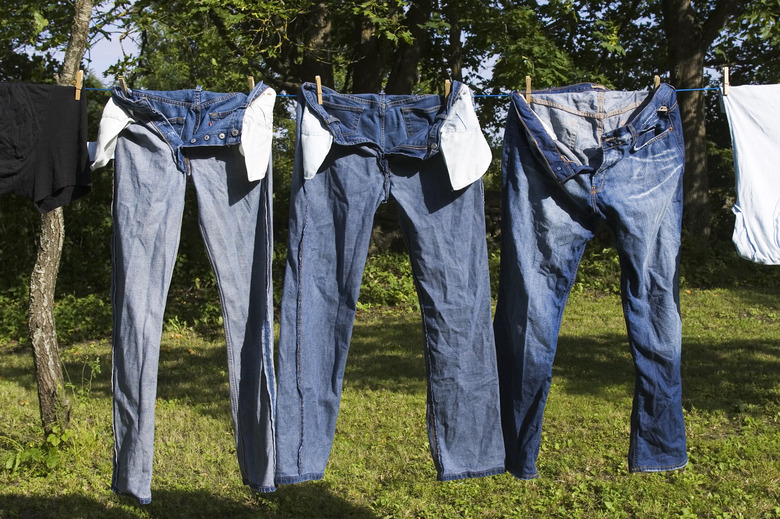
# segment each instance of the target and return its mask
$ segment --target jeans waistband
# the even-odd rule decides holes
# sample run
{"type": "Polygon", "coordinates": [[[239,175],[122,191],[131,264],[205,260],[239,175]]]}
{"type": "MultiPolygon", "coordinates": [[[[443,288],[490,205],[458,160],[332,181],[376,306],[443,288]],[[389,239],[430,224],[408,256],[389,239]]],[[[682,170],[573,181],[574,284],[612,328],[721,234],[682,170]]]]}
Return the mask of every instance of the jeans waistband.
{"type": "Polygon", "coordinates": [[[439,134],[459,91],[464,85],[458,82],[453,82],[451,95],[445,100],[442,96],[431,94],[406,95],[370,94],[343,94],[326,87],[322,87],[322,105],[317,100],[316,86],[312,83],[306,83],[301,87],[300,100],[309,110],[315,114],[332,135],[335,143],[342,145],[366,145],[377,148],[383,154],[398,154],[425,159],[439,152],[439,134]]]}
{"type": "Polygon", "coordinates": [[[205,91],[199,86],[195,89],[170,91],[157,91],[133,89],[124,90],[116,86],[112,91],[112,98],[117,105],[130,113],[139,122],[148,124],[168,143],[175,155],[179,168],[183,171],[187,171],[185,158],[181,149],[190,147],[235,145],[241,143],[242,127],[245,111],[251,102],[269,88],[260,81],[249,94],[236,92],[224,93],[205,91]]]}
{"type": "MultiPolygon", "coordinates": [[[[646,130],[671,119],[672,112],[678,111],[675,89],[665,83],[652,91],[614,91],[600,85],[585,83],[564,87],[531,92],[531,104],[539,107],[538,111],[544,110],[564,112],[567,118],[587,120],[599,128],[599,146],[604,150],[622,147],[636,147],[640,141],[640,137],[646,130]]],[[[525,129],[535,150],[560,184],[585,170],[591,171],[590,166],[579,163],[571,156],[565,153],[555,129],[529,105],[520,93],[514,92],[511,96],[512,103],[521,124],[525,129]]]]}

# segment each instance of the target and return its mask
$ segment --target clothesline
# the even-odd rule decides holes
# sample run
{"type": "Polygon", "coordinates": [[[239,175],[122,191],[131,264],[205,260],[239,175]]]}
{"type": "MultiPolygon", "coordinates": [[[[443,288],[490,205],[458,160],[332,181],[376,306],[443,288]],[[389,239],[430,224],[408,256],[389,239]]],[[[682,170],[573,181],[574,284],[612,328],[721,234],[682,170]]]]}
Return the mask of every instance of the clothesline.
{"type": "MultiPolygon", "coordinates": [[[[720,87],[710,87],[708,88],[702,88],[680,89],[675,90],[678,92],[705,91],[711,91],[720,90],[720,87]]],[[[511,94],[494,94],[490,95],[486,94],[475,94],[474,97],[477,98],[498,98],[507,97],[511,94]]],[[[112,90],[108,88],[102,88],[84,87],[84,90],[100,91],[109,92],[112,90]]],[[[291,94],[280,94],[276,97],[291,98],[297,97],[297,95],[291,94]]]]}

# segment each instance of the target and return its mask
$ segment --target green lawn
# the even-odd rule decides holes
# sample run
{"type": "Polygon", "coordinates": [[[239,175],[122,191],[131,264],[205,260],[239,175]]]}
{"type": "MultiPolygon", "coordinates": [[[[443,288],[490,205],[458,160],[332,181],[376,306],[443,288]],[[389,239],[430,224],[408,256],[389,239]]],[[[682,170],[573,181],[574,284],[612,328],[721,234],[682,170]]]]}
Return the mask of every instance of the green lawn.
{"type": "Polygon", "coordinates": [[[67,346],[65,356],[73,398],[72,435],[56,447],[40,448],[37,399],[30,352],[5,341],[0,355],[0,518],[19,517],[160,517],[433,517],[780,517],[780,301],[777,291],[716,289],[682,293],[684,398],[691,463],[682,472],[628,475],[626,459],[633,376],[618,295],[574,294],[567,308],[546,416],[538,480],[524,483],[507,475],[444,483],[436,482],[425,430],[425,378],[419,315],[413,311],[373,308],[361,310],[357,318],[334,447],[324,481],[282,487],[274,494],[255,494],[241,485],[232,439],[224,345],[213,337],[199,336],[185,327],[168,326],[161,351],[152,503],[144,507],[110,493],[112,435],[111,431],[110,350],[106,340],[67,346]]]}

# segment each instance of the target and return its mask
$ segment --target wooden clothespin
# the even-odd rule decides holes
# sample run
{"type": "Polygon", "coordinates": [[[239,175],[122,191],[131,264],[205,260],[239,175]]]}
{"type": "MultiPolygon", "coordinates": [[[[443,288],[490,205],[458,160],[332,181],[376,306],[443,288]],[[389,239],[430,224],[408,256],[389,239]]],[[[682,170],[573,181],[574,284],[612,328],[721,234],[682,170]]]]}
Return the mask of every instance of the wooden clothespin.
{"type": "Polygon", "coordinates": [[[249,91],[251,92],[255,87],[255,81],[254,76],[249,75],[247,79],[248,79],[248,83],[249,91]]]}
{"type": "Polygon", "coordinates": [[[451,80],[449,79],[445,79],[444,86],[444,100],[446,101],[448,98],[450,94],[451,90],[451,80]]]}
{"type": "Polygon", "coordinates": [[[81,99],[81,93],[84,73],[81,69],[76,72],[75,87],[75,100],[78,101],[81,99]]]}
{"type": "Polygon", "coordinates": [[[121,75],[117,77],[117,78],[123,91],[123,92],[127,93],[127,86],[123,77],[121,75]]]}
{"type": "Polygon", "coordinates": [[[653,90],[657,90],[660,85],[660,77],[659,75],[655,75],[654,77],[653,86],[653,90]]]}
{"type": "Polygon", "coordinates": [[[525,79],[526,81],[526,85],[525,98],[527,103],[530,104],[531,102],[531,76],[527,75],[525,79]]]}
{"type": "Polygon", "coordinates": [[[321,77],[318,75],[316,75],[315,78],[317,97],[318,104],[322,105],[323,103],[322,94],[322,90],[321,77]]]}
{"type": "Polygon", "coordinates": [[[729,72],[729,67],[725,66],[727,67],[723,67],[723,95],[726,96],[729,94],[730,81],[729,72]]]}

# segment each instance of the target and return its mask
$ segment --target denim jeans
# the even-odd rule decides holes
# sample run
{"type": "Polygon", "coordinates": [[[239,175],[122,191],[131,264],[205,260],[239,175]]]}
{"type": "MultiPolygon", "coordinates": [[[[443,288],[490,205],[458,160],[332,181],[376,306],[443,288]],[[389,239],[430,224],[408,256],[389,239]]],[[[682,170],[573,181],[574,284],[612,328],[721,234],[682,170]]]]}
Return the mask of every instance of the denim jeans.
{"type": "Polygon", "coordinates": [[[266,88],[259,84],[251,94],[219,94],[197,90],[158,92],[114,90],[113,101],[133,115],[135,122],[122,131],[116,145],[113,211],[113,318],[114,466],[112,487],[115,492],[135,496],[142,504],[151,501],[151,486],[157,373],[164,309],[179,242],[187,181],[191,180],[197,194],[200,229],[216,276],[222,307],[227,350],[230,397],[238,461],[244,483],[259,491],[274,491],[274,387],[271,267],[272,241],[270,172],[260,181],[249,181],[245,162],[237,146],[242,130],[242,114],[248,102],[266,88]]]}
{"type": "Polygon", "coordinates": [[[479,179],[491,158],[477,122],[468,88],[456,82],[446,104],[436,95],[394,96],[379,94],[344,95],[323,87],[323,105],[318,104],[312,84],[303,85],[298,108],[298,136],[292,188],[288,254],[282,304],[278,368],[279,374],[277,409],[277,485],[322,478],[333,442],[344,373],[374,214],[380,204],[393,197],[401,209],[400,224],[409,252],[422,314],[424,337],[423,351],[428,375],[427,420],[431,452],[440,481],[503,473],[504,449],[500,429],[497,371],[491,317],[491,302],[485,233],[483,192],[481,179],[455,191],[451,186],[470,173],[447,167],[452,156],[442,152],[465,135],[469,135],[471,154],[459,165],[470,164],[479,179]]]}
{"type": "Polygon", "coordinates": [[[681,330],[678,277],[682,197],[681,182],[684,163],[684,146],[675,90],[664,84],[652,93],[611,91],[595,85],[583,84],[533,93],[530,107],[518,93],[512,94],[503,150],[503,206],[501,268],[495,328],[501,389],[502,421],[507,451],[507,470],[522,480],[538,477],[536,462],[540,448],[543,412],[551,382],[552,368],[564,308],[586,243],[592,238],[601,220],[613,233],[621,267],[621,294],[629,344],[635,367],[635,381],[628,462],[630,472],[664,471],[683,467],[687,461],[680,378],[681,330]]]}

